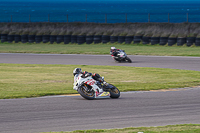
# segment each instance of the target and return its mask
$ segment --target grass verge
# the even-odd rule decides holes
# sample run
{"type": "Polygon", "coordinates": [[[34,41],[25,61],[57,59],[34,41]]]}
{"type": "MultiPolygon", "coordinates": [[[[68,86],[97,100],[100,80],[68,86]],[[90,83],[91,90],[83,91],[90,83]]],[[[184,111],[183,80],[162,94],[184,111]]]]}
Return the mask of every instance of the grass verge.
{"type": "Polygon", "coordinates": [[[78,130],[70,132],[47,132],[50,133],[199,133],[200,131],[200,124],[183,124],[181,125],[170,125],[166,126],[152,127],[135,127],[134,129],[134,127],[119,129],[108,129],[92,130],[78,130]]]}
{"type": "Polygon", "coordinates": [[[74,68],[79,67],[87,71],[94,73],[98,73],[102,76],[104,76],[106,81],[113,84],[118,87],[120,91],[143,91],[164,89],[196,86],[200,85],[200,72],[196,71],[171,69],[155,68],[130,67],[122,66],[106,66],[72,65],[60,65],[24,64],[0,64],[0,99],[20,98],[35,97],[51,95],[72,94],[78,93],[72,89],[73,85],[73,76],[72,72],[74,68]]]}
{"type": "Polygon", "coordinates": [[[200,57],[200,47],[193,46],[189,47],[185,46],[167,46],[153,45],[133,44],[125,44],[114,43],[101,44],[103,43],[97,44],[80,44],[82,45],[74,44],[62,44],[64,43],[58,44],[53,44],[45,43],[47,44],[41,43],[38,44],[34,43],[24,43],[26,44],[20,43],[16,43],[18,44],[12,43],[0,43],[0,53],[41,53],[62,54],[109,54],[109,51],[111,46],[115,46],[117,48],[125,50],[126,53],[130,55],[149,55],[170,56],[196,56],[200,57]]]}

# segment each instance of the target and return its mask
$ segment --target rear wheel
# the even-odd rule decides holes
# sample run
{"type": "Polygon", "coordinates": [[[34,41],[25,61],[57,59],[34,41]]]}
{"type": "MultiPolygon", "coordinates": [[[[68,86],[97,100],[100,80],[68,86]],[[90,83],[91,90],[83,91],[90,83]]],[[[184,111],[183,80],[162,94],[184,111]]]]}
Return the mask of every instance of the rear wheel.
{"type": "Polygon", "coordinates": [[[84,98],[89,100],[93,100],[95,98],[95,94],[94,90],[86,88],[88,87],[84,85],[78,88],[78,93],[84,98]]]}
{"type": "Polygon", "coordinates": [[[114,58],[115,62],[120,63],[122,61],[120,59],[116,58],[114,58]]]}
{"type": "Polygon", "coordinates": [[[119,98],[120,96],[120,92],[118,88],[112,85],[113,87],[109,89],[111,99],[112,98],[119,98]]]}
{"type": "Polygon", "coordinates": [[[121,63],[121,60],[115,60],[116,63],[121,63]]]}

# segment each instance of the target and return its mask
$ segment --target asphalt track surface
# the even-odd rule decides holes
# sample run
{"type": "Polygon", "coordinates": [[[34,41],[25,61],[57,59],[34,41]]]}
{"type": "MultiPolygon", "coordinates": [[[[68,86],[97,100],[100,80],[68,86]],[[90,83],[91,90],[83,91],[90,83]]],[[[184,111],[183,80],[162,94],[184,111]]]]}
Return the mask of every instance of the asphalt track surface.
{"type": "MultiPolygon", "coordinates": [[[[35,98],[13,99],[4,99],[0,100],[0,133],[26,133],[56,131],[68,131],[90,129],[105,129],[131,127],[152,126],[159,126],[179,124],[187,124],[191,123],[196,124],[200,124],[200,87],[196,87],[194,88],[183,88],[167,91],[148,91],[121,93],[120,99],[110,99],[86,100],[79,96],[55,96],[35,98]]],[[[200,71],[200,57],[172,57],[150,56],[129,56],[133,61],[133,63],[115,63],[109,55],[61,55],[39,54],[4,54],[0,54],[0,63],[34,64],[66,64],[99,65],[127,66],[140,67],[152,67],[165,68],[180,69],[200,71]]]]}
{"type": "Polygon", "coordinates": [[[200,71],[200,57],[193,57],[165,56],[146,56],[134,55],[130,55],[128,56],[132,59],[133,63],[115,63],[112,59],[110,55],[90,55],[62,54],[14,54],[0,53],[0,63],[5,63],[26,64],[61,64],[90,65],[102,65],[119,66],[123,66],[144,67],[148,67],[169,68],[176,69],[193,70],[200,71]]]}

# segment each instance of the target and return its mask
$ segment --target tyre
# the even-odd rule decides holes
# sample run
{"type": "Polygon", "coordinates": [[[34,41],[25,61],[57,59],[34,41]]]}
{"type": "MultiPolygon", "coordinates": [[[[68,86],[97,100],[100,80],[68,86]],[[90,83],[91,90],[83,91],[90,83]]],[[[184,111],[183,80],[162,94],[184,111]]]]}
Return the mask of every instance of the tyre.
{"type": "Polygon", "coordinates": [[[168,46],[171,46],[177,43],[177,38],[168,38],[168,46]]]}
{"type": "Polygon", "coordinates": [[[64,35],[64,44],[69,44],[71,41],[71,35],[64,35]]]}
{"type": "Polygon", "coordinates": [[[41,43],[42,41],[42,35],[36,35],[35,38],[35,42],[37,43],[41,43]]]}
{"type": "Polygon", "coordinates": [[[84,85],[82,85],[82,86],[78,88],[78,93],[84,98],[88,100],[93,100],[95,98],[95,94],[94,90],[90,89],[89,89],[84,85]]]}
{"type": "Polygon", "coordinates": [[[132,36],[126,36],[125,39],[125,43],[127,44],[131,44],[133,40],[134,37],[132,36]]]}
{"type": "Polygon", "coordinates": [[[147,37],[143,36],[142,39],[143,44],[149,44],[151,39],[151,37],[147,37]]]}
{"type": "Polygon", "coordinates": [[[161,37],[151,37],[151,45],[159,44],[160,38],[161,37]]]}
{"type": "Polygon", "coordinates": [[[7,35],[7,39],[8,43],[12,43],[14,40],[14,35],[7,35]]]}
{"type": "Polygon", "coordinates": [[[21,42],[23,43],[27,43],[28,41],[28,35],[24,34],[26,35],[21,35],[21,42]]]}
{"type": "Polygon", "coordinates": [[[115,99],[120,97],[120,92],[118,88],[112,85],[112,87],[113,88],[109,89],[110,94],[110,98],[115,98],[115,99]]]}
{"type": "Polygon", "coordinates": [[[187,46],[190,46],[194,44],[195,42],[196,37],[188,37],[186,38],[187,46]]]}
{"type": "Polygon", "coordinates": [[[7,42],[8,41],[7,36],[9,35],[5,34],[1,34],[1,42],[7,42]]]}
{"type": "Polygon", "coordinates": [[[110,36],[110,42],[113,43],[117,42],[118,40],[118,36],[110,36]]]}
{"type": "Polygon", "coordinates": [[[57,35],[56,40],[57,45],[58,44],[64,42],[64,35],[57,35]]]}
{"type": "Polygon", "coordinates": [[[48,43],[50,40],[50,35],[43,35],[42,38],[42,42],[44,43],[48,43]]]}
{"type": "Polygon", "coordinates": [[[21,36],[19,35],[15,35],[14,38],[15,43],[17,43],[21,41],[21,36]]]}
{"type": "Polygon", "coordinates": [[[121,61],[118,57],[114,57],[114,61],[118,63],[121,63],[121,61]]]}
{"type": "Polygon", "coordinates": [[[102,35],[102,43],[106,43],[110,42],[110,36],[106,35],[102,35]]]}
{"type": "Polygon", "coordinates": [[[77,35],[71,35],[71,43],[77,43],[77,35]]]}
{"type": "Polygon", "coordinates": [[[82,44],[86,42],[86,36],[84,35],[78,35],[77,38],[77,42],[78,44],[82,44]]]}
{"type": "Polygon", "coordinates": [[[86,38],[86,44],[90,44],[93,43],[94,39],[94,36],[92,35],[87,35],[86,38]]]}
{"type": "Polygon", "coordinates": [[[168,41],[168,37],[160,37],[159,44],[160,45],[166,45],[168,41]]]}
{"type": "Polygon", "coordinates": [[[136,43],[140,43],[142,39],[143,36],[134,36],[133,40],[135,44],[136,43]]]}
{"type": "Polygon", "coordinates": [[[57,35],[50,35],[50,43],[52,44],[57,41],[56,40],[57,35]]]}
{"type": "Polygon", "coordinates": [[[94,42],[95,44],[103,42],[102,41],[102,35],[94,35],[94,42]]]}
{"type": "Polygon", "coordinates": [[[28,42],[30,43],[34,43],[35,41],[35,35],[28,35],[28,42]]]}
{"type": "Polygon", "coordinates": [[[196,38],[195,42],[195,46],[200,46],[200,38],[196,38]]]}
{"type": "Polygon", "coordinates": [[[132,60],[128,57],[126,57],[125,60],[130,63],[132,63],[132,60]]]}
{"type": "Polygon", "coordinates": [[[125,36],[118,36],[118,43],[122,43],[125,42],[125,36]]]}
{"type": "Polygon", "coordinates": [[[179,38],[181,37],[177,38],[177,46],[183,46],[186,42],[186,38],[179,38]]]}

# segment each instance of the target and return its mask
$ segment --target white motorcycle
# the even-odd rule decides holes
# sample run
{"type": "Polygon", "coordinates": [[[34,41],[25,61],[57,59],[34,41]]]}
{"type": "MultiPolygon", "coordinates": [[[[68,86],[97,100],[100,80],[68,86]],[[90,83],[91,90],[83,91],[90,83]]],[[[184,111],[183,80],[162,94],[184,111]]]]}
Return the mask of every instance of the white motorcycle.
{"type": "Polygon", "coordinates": [[[111,55],[114,60],[118,62],[125,61],[131,63],[132,63],[132,61],[127,55],[124,50],[119,50],[117,56],[115,56],[111,55]]]}
{"type": "MultiPolygon", "coordinates": [[[[85,77],[84,78],[82,74],[76,75],[75,74],[74,80],[73,89],[75,89],[82,97],[86,99],[91,100],[99,98],[119,98],[120,94],[120,91],[114,86],[104,81],[103,82],[103,83],[100,82],[95,80],[89,75],[85,77]]],[[[104,79],[103,76],[102,79],[104,79]]]]}

